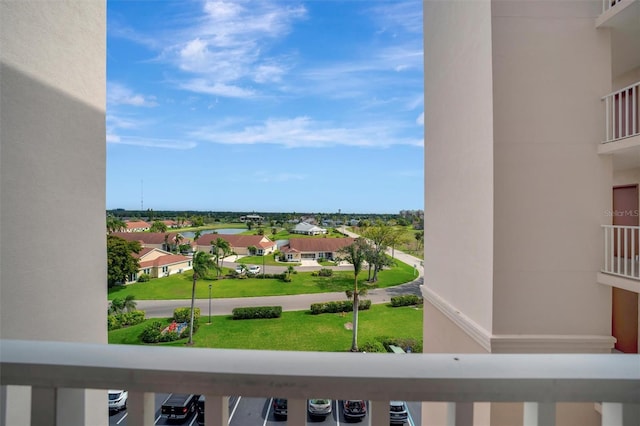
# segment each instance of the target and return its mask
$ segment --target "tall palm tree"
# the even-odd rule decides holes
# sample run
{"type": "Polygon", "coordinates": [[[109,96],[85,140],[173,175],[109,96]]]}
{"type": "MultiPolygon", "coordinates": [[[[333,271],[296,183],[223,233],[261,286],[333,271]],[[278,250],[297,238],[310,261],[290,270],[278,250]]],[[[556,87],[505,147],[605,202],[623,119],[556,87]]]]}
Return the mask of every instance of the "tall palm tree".
{"type": "Polygon", "coordinates": [[[135,311],[137,306],[137,302],[135,300],[135,296],[133,295],[127,295],[123,303],[123,309],[127,311],[125,312],[130,312],[135,311]]]}
{"type": "Polygon", "coordinates": [[[174,244],[176,253],[180,252],[179,251],[179,246],[184,239],[184,238],[180,233],[176,233],[176,234],[173,239],[174,244]]]}
{"type": "Polygon", "coordinates": [[[359,294],[364,293],[358,290],[358,276],[361,271],[364,262],[370,249],[370,247],[366,240],[362,238],[357,238],[353,243],[348,246],[342,248],[337,252],[341,255],[339,260],[343,260],[353,265],[354,271],[354,285],[352,293],[353,299],[353,317],[352,328],[353,334],[351,352],[358,352],[357,340],[358,322],[359,294]]]}
{"type": "Polygon", "coordinates": [[[210,269],[218,267],[213,261],[210,254],[203,252],[196,252],[193,257],[192,265],[193,269],[193,279],[191,305],[189,339],[188,344],[192,346],[193,342],[194,310],[195,292],[197,279],[204,277],[210,269]]]}
{"type": "Polygon", "coordinates": [[[222,262],[225,257],[231,253],[231,247],[228,241],[220,237],[219,237],[211,242],[212,248],[217,265],[218,275],[222,269],[222,262]]]}
{"type": "Polygon", "coordinates": [[[107,233],[118,232],[119,232],[123,231],[126,227],[126,223],[122,220],[116,217],[109,215],[107,218],[106,223],[107,233]]]}

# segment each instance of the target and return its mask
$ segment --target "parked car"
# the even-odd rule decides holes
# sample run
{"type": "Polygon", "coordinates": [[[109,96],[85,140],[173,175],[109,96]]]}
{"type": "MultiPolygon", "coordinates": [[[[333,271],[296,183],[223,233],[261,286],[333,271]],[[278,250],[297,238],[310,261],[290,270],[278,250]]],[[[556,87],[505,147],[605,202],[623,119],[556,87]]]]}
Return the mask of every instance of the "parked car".
{"type": "Polygon", "coordinates": [[[308,402],[308,411],[311,417],[325,417],[329,415],[332,411],[332,400],[328,399],[309,399],[308,402]]]}
{"type": "Polygon", "coordinates": [[[205,411],[205,399],[204,395],[202,395],[198,398],[197,405],[197,418],[196,418],[198,426],[203,426],[205,423],[204,415],[205,411]]]}
{"type": "Polygon", "coordinates": [[[365,400],[345,400],[343,403],[343,413],[346,420],[362,420],[366,416],[367,408],[365,400]]]}
{"type": "Polygon", "coordinates": [[[197,403],[200,395],[188,394],[170,394],[161,406],[161,416],[166,419],[171,420],[185,420],[192,415],[196,411],[197,403]]]}
{"type": "Polygon", "coordinates": [[[109,390],[108,395],[109,411],[120,411],[126,409],[128,396],[128,391],[122,390],[109,390]]]}
{"type": "Polygon", "coordinates": [[[286,418],[287,416],[287,399],[279,398],[274,398],[272,404],[273,409],[274,417],[279,418],[286,418]]]}
{"type": "Polygon", "coordinates": [[[408,421],[408,411],[407,407],[406,402],[402,401],[390,401],[390,424],[403,424],[408,421]]]}
{"type": "Polygon", "coordinates": [[[246,267],[245,267],[242,265],[237,265],[235,271],[238,274],[242,274],[246,272],[246,267]]]}
{"type": "Polygon", "coordinates": [[[248,272],[252,274],[257,274],[260,272],[261,268],[260,266],[256,265],[252,265],[248,267],[248,272]]]}

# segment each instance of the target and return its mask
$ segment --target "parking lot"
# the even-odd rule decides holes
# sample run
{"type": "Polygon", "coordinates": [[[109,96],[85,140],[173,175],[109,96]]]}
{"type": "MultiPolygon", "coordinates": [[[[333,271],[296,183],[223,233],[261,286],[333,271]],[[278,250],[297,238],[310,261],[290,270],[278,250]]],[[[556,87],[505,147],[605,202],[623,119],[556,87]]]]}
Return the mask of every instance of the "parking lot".
{"type": "MultiPolygon", "coordinates": [[[[272,413],[272,398],[260,398],[230,397],[229,404],[229,426],[286,426],[286,419],[276,419],[272,413]]],[[[342,401],[332,401],[332,413],[325,418],[307,418],[307,425],[338,425],[347,423],[342,412],[342,401]]],[[[420,402],[408,402],[408,420],[405,425],[413,426],[420,424],[421,406],[420,402]]],[[[168,422],[159,415],[162,402],[167,398],[168,394],[155,394],[156,405],[155,424],[160,425],[177,424],[168,422]]],[[[126,426],[127,410],[110,414],[109,421],[110,426],[126,426]]],[[[182,424],[192,426],[197,425],[195,414],[182,424]]],[[[369,413],[359,424],[369,425],[369,413]]]]}

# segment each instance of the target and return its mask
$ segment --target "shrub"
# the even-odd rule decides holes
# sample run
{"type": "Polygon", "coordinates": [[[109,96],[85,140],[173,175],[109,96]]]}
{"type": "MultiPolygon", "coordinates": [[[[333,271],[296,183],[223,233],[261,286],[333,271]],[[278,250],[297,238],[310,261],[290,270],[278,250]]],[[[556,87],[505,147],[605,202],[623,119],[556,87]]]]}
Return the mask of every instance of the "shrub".
{"type": "Polygon", "coordinates": [[[155,343],[159,342],[162,336],[161,332],[164,327],[161,321],[153,321],[145,327],[140,337],[143,342],[148,343],[155,343]]]}
{"type": "Polygon", "coordinates": [[[319,270],[317,274],[318,276],[329,277],[333,275],[333,270],[328,268],[323,268],[319,270]]]}
{"type": "Polygon", "coordinates": [[[382,343],[378,341],[370,341],[365,343],[359,347],[359,350],[363,352],[379,353],[383,353],[387,351],[382,343]]]}
{"type": "Polygon", "coordinates": [[[145,312],[140,310],[134,310],[134,311],[108,315],[108,330],[113,330],[128,326],[139,324],[145,320],[145,312]]]}
{"type": "Polygon", "coordinates": [[[422,345],[422,340],[418,340],[411,338],[385,337],[377,337],[376,340],[380,342],[384,347],[387,352],[390,352],[389,346],[393,345],[401,347],[405,352],[421,353],[423,348],[422,345]]]}
{"type": "Polygon", "coordinates": [[[417,305],[423,304],[423,299],[416,295],[403,295],[401,296],[395,296],[391,298],[391,305],[394,307],[417,305]]]}
{"type": "Polygon", "coordinates": [[[141,274],[138,278],[137,282],[146,282],[150,281],[151,278],[150,275],[146,274],[141,274]]]}
{"type": "MultiPolygon", "coordinates": [[[[177,308],[174,310],[173,319],[178,323],[186,322],[189,323],[191,319],[191,311],[190,307],[183,307],[181,308],[177,308]]],[[[198,323],[200,316],[200,308],[195,307],[194,312],[194,324],[198,323]]]]}
{"type": "MultiPolygon", "coordinates": [[[[349,312],[353,311],[353,303],[350,299],[346,301],[333,301],[321,303],[315,303],[310,306],[311,313],[315,315],[325,313],[330,313],[349,312]]],[[[366,310],[370,309],[371,305],[371,300],[360,300],[358,304],[358,310],[366,310]]]]}
{"type": "Polygon", "coordinates": [[[234,320],[245,319],[253,319],[276,318],[280,318],[282,311],[282,306],[264,306],[262,307],[244,307],[234,308],[232,312],[232,317],[234,320]]]}

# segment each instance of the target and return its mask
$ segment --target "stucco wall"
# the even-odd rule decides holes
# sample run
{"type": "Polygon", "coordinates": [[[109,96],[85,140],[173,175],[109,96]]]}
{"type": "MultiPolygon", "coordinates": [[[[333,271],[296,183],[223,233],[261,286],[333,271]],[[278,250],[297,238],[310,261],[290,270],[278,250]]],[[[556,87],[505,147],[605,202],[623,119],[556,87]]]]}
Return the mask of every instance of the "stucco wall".
{"type": "Polygon", "coordinates": [[[610,208],[612,179],[611,158],[596,154],[604,126],[600,96],[606,92],[611,80],[609,40],[608,33],[594,30],[595,17],[600,13],[599,2],[534,2],[500,1],[493,3],[493,88],[495,189],[493,323],[493,334],[610,335],[610,297],[608,289],[596,283],[596,275],[601,263],[601,229],[606,209],[610,208]]]}
{"type": "Polygon", "coordinates": [[[489,1],[459,2],[426,1],[424,5],[425,105],[425,254],[424,268],[427,273],[425,284],[445,300],[454,305],[487,330],[492,329],[493,231],[493,127],[491,41],[491,6],[489,1]]]}
{"type": "MultiPolygon", "coordinates": [[[[0,264],[0,338],[51,340],[107,343],[106,317],[95,313],[106,312],[105,153],[106,9],[104,1],[2,1],[0,5],[0,94],[0,264]],[[74,309],[61,309],[72,304],[74,309]]],[[[107,424],[105,391],[60,390],[55,398],[67,409],[58,411],[58,424],[75,425],[96,425],[107,424]]],[[[22,424],[29,418],[28,407],[1,403],[0,424],[22,424]]],[[[49,420],[35,417],[32,424],[49,424],[49,420]]],[[[14,402],[10,388],[2,397],[14,402]]]]}

